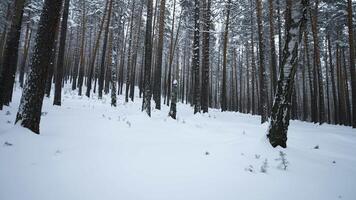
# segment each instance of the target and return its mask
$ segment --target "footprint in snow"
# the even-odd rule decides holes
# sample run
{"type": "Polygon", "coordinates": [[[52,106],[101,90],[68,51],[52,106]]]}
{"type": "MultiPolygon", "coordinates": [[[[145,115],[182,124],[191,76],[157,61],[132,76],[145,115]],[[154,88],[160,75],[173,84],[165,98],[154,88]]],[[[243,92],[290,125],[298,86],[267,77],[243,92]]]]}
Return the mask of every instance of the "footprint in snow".
{"type": "Polygon", "coordinates": [[[5,143],[4,141],[4,146],[13,146],[13,144],[6,141],[5,143]]]}

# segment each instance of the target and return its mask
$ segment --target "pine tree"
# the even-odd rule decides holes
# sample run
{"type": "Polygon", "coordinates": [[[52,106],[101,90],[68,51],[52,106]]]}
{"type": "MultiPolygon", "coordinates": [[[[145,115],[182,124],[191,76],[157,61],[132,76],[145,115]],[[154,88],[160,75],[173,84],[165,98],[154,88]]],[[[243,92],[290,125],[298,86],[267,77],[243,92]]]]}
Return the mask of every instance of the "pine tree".
{"type": "Polygon", "coordinates": [[[353,20],[352,13],[353,15],[352,8],[352,0],[348,0],[347,3],[348,22],[349,45],[350,51],[349,49],[350,59],[349,58],[350,66],[351,78],[352,98],[352,127],[355,128],[356,128],[356,84],[355,57],[355,49],[353,31],[353,20]]]}
{"type": "Polygon", "coordinates": [[[13,86],[15,80],[15,76],[17,64],[18,52],[19,42],[21,31],[21,27],[24,9],[25,0],[14,0],[14,7],[10,29],[7,35],[5,46],[5,49],[3,53],[2,64],[2,69],[0,77],[0,110],[2,110],[3,105],[8,105],[11,101],[13,86]]]}
{"type": "Polygon", "coordinates": [[[152,55],[152,9],[153,5],[152,4],[152,0],[148,0],[147,3],[147,14],[146,25],[145,46],[145,59],[144,80],[144,94],[143,98],[142,111],[146,112],[148,116],[151,116],[151,94],[152,96],[151,87],[151,67],[152,61],[151,63],[152,55]]]}
{"type": "Polygon", "coordinates": [[[223,71],[222,69],[223,76],[222,80],[221,97],[221,110],[223,111],[227,111],[227,54],[228,38],[229,28],[230,18],[231,0],[228,0],[226,7],[226,17],[224,34],[223,61],[223,71]]]}
{"type": "Polygon", "coordinates": [[[268,119],[268,97],[266,76],[265,65],[265,54],[264,56],[265,50],[264,40],[263,38],[264,34],[263,30],[262,13],[262,4],[261,0],[256,0],[257,20],[258,29],[259,41],[259,82],[260,92],[259,96],[260,102],[260,108],[259,106],[261,117],[261,123],[265,123],[268,119]]]}
{"type": "Polygon", "coordinates": [[[204,113],[208,112],[209,100],[209,78],[210,62],[209,58],[210,50],[210,15],[211,0],[204,0],[203,7],[203,20],[202,47],[202,52],[203,56],[202,61],[202,74],[201,81],[202,79],[201,99],[201,107],[204,113]]]}
{"type": "Polygon", "coordinates": [[[60,106],[61,104],[61,94],[62,86],[64,62],[65,45],[67,36],[67,25],[69,10],[70,0],[65,0],[64,4],[63,15],[61,25],[60,43],[59,50],[57,66],[56,71],[55,87],[54,100],[53,104],[56,105],[60,106]]]}
{"type": "Polygon", "coordinates": [[[161,84],[162,68],[163,43],[164,44],[163,36],[164,38],[165,20],[164,22],[165,16],[165,12],[166,2],[165,0],[161,0],[160,3],[159,27],[158,36],[158,45],[156,51],[156,64],[154,70],[154,75],[153,94],[153,98],[155,102],[155,108],[157,109],[161,109],[161,90],[162,82],[161,84]]]}
{"type": "Polygon", "coordinates": [[[192,68],[194,71],[193,78],[194,76],[194,95],[193,99],[194,109],[194,114],[195,114],[201,111],[200,88],[200,18],[199,20],[200,14],[200,9],[199,0],[194,0],[194,30],[193,49],[192,68]]]}
{"type": "Polygon", "coordinates": [[[60,11],[62,6],[63,0],[45,0],[40,20],[38,32],[36,38],[36,43],[34,48],[34,52],[31,58],[31,62],[30,66],[31,68],[21,99],[20,105],[16,119],[16,123],[20,123],[24,127],[29,129],[38,135],[40,132],[39,128],[41,115],[42,106],[44,95],[48,70],[48,66],[50,61],[50,56],[53,46],[55,38],[55,34],[60,18],[60,11]]]}

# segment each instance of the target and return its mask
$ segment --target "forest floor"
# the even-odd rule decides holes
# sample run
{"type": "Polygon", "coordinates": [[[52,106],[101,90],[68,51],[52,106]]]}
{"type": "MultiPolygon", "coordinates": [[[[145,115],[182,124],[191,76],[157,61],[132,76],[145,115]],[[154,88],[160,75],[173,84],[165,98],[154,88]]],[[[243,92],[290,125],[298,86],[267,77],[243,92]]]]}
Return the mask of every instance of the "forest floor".
{"type": "Polygon", "coordinates": [[[280,199],[297,200],[328,200],[339,199],[356,200],[356,130],[349,127],[326,125],[319,126],[315,124],[296,121],[292,121],[288,135],[288,149],[271,148],[265,137],[267,124],[260,125],[260,117],[230,112],[223,112],[211,109],[208,114],[193,115],[193,109],[187,105],[178,104],[178,120],[173,120],[168,117],[168,107],[164,106],[162,111],[153,110],[151,119],[141,112],[141,99],[136,98],[135,102],[125,103],[121,95],[116,108],[110,106],[110,97],[106,96],[100,101],[95,95],[91,98],[80,97],[69,89],[64,89],[62,107],[52,107],[53,98],[45,98],[41,123],[41,135],[36,135],[14,123],[21,93],[18,88],[14,94],[13,103],[0,112],[0,200],[7,200],[133,200],[276,200],[280,199]],[[286,170],[282,162],[282,158],[287,161],[286,170]]]}

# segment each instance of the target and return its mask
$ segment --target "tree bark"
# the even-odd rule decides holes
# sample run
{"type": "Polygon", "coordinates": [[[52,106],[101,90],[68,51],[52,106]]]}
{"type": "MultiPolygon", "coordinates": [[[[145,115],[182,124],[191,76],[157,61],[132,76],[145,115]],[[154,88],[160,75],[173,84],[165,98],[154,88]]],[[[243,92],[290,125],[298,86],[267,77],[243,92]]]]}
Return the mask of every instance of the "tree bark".
{"type": "Polygon", "coordinates": [[[50,55],[54,45],[55,34],[60,18],[60,11],[62,6],[63,0],[45,0],[40,19],[38,32],[36,38],[36,43],[34,48],[34,52],[31,58],[31,65],[30,63],[31,70],[28,76],[21,100],[15,123],[20,123],[20,125],[33,131],[34,133],[39,134],[40,132],[39,128],[41,115],[42,105],[44,96],[48,67],[50,60],[50,55]]]}

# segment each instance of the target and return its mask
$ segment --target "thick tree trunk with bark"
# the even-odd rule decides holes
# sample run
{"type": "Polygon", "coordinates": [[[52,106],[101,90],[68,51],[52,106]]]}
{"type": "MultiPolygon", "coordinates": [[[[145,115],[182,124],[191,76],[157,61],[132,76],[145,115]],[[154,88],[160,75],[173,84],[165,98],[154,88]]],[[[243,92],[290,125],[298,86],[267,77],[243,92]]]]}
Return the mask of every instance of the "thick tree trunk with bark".
{"type": "Polygon", "coordinates": [[[41,15],[38,32],[36,38],[36,43],[34,48],[34,52],[31,58],[31,62],[30,66],[31,68],[22,96],[16,119],[16,123],[18,123],[22,126],[29,129],[35,133],[39,134],[40,132],[39,128],[41,115],[42,106],[44,95],[49,62],[50,62],[50,55],[54,45],[55,34],[60,18],[60,11],[62,6],[63,0],[45,0],[41,15]]]}
{"type": "Polygon", "coordinates": [[[299,43],[301,42],[304,25],[305,22],[306,8],[308,4],[308,0],[296,0],[298,1],[287,0],[286,17],[286,43],[283,52],[284,52],[282,64],[280,67],[280,71],[276,94],[272,110],[271,121],[268,130],[268,137],[270,142],[273,147],[280,146],[286,149],[287,133],[290,119],[291,97],[293,93],[294,85],[294,79],[297,68],[299,47],[299,43]]]}
{"type": "Polygon", "coordinates": [[[0,77],[0,110],[2,110],[3,105],[8,105],[11,101],[13,86],[15,80],[15,76],[17,65],[18,52],[19,42],[21,31],[21,27],[24,9],[25,0],[15,0],[13,4],[14,8],[12,16],[11,24],[9,32],[7,34],[4,52],[3,53],[2,65],[2,69],[0,77]]]}

